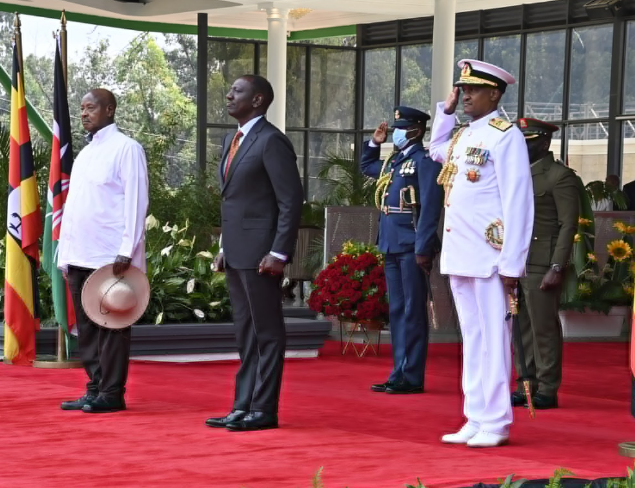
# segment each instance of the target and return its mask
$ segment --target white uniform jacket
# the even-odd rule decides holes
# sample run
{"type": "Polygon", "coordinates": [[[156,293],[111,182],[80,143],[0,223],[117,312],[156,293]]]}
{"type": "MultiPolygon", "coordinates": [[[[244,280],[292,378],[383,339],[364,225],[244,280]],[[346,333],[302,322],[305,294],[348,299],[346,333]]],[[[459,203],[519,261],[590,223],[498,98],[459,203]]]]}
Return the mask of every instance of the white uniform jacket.
{"type": "MultiPolygon", "coordinates": [[[[491,121],[500,115],[495,111],[488,115],[470,123],[466,126],[449,156],[458,167],[445,211],[443,241],[440,263],[441,273],[451,275],[476,278],[488,278],[495,273],[510,277],[520,277],[524,275],[527,256],[533,228],[534,208],[533,186],[526,143],[522,134],[516,126],[502,121],[491,121]],[[495,249],[486,239],[486,228],[497,219],[502,220],[504,229],[502,250],[495,249]]],[[[444,102],[437,105],[436,115],[431,134],[430,157],[443,164],[448,156],[452,130],[455,126],[455,116],[444,114],[444,102]]]]}

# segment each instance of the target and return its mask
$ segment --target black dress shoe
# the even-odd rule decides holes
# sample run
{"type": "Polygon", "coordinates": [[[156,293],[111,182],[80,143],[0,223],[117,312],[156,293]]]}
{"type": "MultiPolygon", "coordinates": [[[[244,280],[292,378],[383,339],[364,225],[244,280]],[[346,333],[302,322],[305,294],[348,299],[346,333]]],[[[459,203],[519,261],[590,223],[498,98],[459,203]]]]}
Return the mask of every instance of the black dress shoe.
{"type": "Polygon", "coordinates": [[[551,409],[557,408],[558,406],[557,395],[551,396],[540,393],[538,393],[532,397],[532,401],[534,408],[538,410],[551,409]]]}
{"type": "Polygon", "coordinates": [[[415,394],[424,392],[423,385],[412,385],[408,383],[402,382],[403,383],[393,384],[387,387],[385,391],[390,394],[415,394]]]}
{"type": "Polygon", "coordinates": [[[109,400],[103,397],[99,396],[90,403],[85,405],[81,410],[85,413],[104,413],[115,412],[119,411],[126,410],[126,404],[122,397],[122,399],[118,401],[116,400],[109,400]]]}
{"type": "Polygon", "coordinates": [[[526,406],[527,402],[526,396],[524,392],[514,391],[511,395],[511,403],[513,407],[526,406]]]}
{"type": "Polygon", "coordinates": [[[208,418],[205,423],[208,427],[225,427],[229,423],[238,421],[243,419],[248,413],[247,411],[233,409],[227,416],[223,417],[208,418]]]}
{"type": "Polygon", "coordinates": [[[226,424],[226,429],[234,431],[252,431],[278,428],[278,420],[277,416],[261,412],[251,412],[242,419],[226,424]]]}
{"type": "Polygon", "coordinates": [[[90,403],[95,400],[98,396],[87,393],[79,399],[72,401],[65,401],[61,403],[61,409],[66,410],[82,410],[84,406],[90,403]]]}
{"type": "Polygon", "coordinates": [[[387,387],[388,388],[394,384],[389,381],[384,382],[386,383],[379,384],[375,384],[371,385],[371,391],[376,392],[386,392],[387,387]]]}

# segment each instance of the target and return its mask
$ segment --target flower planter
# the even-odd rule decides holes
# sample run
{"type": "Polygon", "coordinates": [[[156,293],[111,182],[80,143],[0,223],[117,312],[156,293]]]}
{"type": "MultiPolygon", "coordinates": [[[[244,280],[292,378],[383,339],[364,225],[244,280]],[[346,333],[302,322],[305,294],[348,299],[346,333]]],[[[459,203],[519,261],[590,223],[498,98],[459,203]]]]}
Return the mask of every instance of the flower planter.
{"type": "Polygon", "coordinates": [[[563,331],[564,338],[600,337],[619,337],[623,331],[628,329],[630,325],[632,312],[630,307],[626,306],[617,306],[610,309],[608,316],[602,313],[591,311],[580,312],[572,310],[564,310],[559,312],[559,315],[563,331]]]}

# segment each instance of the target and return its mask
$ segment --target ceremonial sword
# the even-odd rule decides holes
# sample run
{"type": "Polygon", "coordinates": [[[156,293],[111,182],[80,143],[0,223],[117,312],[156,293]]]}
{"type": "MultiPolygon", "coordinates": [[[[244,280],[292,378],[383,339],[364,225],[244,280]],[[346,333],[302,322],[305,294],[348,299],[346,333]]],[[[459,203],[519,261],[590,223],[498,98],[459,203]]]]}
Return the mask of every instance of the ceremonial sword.
{"type": "Polygon", "coordinates": [[[521,379],[523,384],[530,416],[531,418],[535,418],[535,411],[532,400],[530,384],[522,341],[519,318],[519,307],[517,295],[512,290],[508,294],[509,311],[506,318],[508,321],[511,316],[512,322],[512,334],[516,341],[518,360],[521,366],[521,379]]]}

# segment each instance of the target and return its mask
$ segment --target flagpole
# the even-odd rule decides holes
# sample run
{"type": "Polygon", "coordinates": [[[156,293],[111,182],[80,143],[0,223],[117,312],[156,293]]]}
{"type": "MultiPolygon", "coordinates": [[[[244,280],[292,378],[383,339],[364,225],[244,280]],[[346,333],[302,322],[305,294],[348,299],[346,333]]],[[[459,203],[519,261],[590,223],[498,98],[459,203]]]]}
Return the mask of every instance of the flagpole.
{"type": "MultiPolygon", "coordinates": [[[[62,326],[58,324],[57,341],[57,355],[50,360],[42,359],[34,362],[34,367],[50,369],[63,369],[78,368],[82,366],[80,361],[67,359],[67,338],[62,326]]],[[[59,33],[60,39],[60,55],[62,63],[64,82],[67,93],[68,91],[67,58],[67,31],[66,27],[67,23],[65,11],[63,9],[61,19],[61,28],[59,33]]]]}

